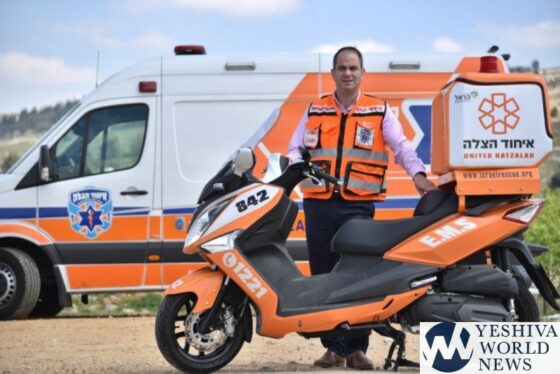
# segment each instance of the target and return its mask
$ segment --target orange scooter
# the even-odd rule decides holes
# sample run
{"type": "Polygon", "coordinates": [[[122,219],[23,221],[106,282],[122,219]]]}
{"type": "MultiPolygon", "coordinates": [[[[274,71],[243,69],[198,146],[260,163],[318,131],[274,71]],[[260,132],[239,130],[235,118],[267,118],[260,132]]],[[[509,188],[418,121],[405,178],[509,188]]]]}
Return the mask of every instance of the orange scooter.
{"type": "Polygon", "coordinates": [[[442,191],[432,191],[420,199],[412,218],[389,221],[351,220],[341,227],[332,242],[332,250],[340,254],[340,260],[330,273],[304,277],[286,250],[286,241],[299,208],[290,198],[291,191],[302,179],[311,178],[318,183],[340,183],[307,160],[288,166],[281,176],[266,184],[251,176],[255,161],[251,149],[243,148],[204,187],[183,248],[186,254],[198,253],[208,262],[208,266],[183,276],[168,287],[156,319],[156,337],[161,354],[177,369],[189,372],[212,372],[228,364],[238,353],[245,341],[251,342],[253,328],[251,306],[256,314],[256,333],[277,339],[294,332],[308,338],[333,334],[360,334],[370,329],[394,339],[385,363],[385,369],[418,365],[404,358],[405,333],[390,326],[392,322],[400,323],[406,331],[417,331],[420,321],[539,321],[538,308],[527,287],[532,281],[552,308],[560,309],[555,299],[560,296],[543,269],[534,259],[533,252],[543,252],[546,248],[525,244],[522,233],[537,214],[543,201],[520,195],[467,197],[464,212],[458,213],[458,196],[442,191]]]}

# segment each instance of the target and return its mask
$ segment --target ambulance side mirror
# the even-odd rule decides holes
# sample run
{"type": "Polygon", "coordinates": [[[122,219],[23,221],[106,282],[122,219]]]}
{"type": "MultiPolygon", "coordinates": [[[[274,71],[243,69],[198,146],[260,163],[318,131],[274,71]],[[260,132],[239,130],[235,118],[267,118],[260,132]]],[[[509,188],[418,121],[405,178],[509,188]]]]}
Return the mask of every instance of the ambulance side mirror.
{"type": "Polygon", "coordinates": [[[52,180],[52,176],[51,169],[52,171],[52,166],[49,149],[47,145],[42,145],[40,148],[39,170],[40,174],[40,180],[44,182],[48,182],[52,180]]]}

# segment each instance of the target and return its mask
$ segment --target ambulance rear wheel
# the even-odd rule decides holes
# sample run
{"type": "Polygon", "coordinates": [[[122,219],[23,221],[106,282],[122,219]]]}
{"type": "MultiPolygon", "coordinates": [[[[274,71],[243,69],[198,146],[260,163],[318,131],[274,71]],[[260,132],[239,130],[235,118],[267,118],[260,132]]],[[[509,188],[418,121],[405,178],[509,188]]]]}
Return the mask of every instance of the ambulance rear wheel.
{"type": "Polygon", "coordinates": [[[4,320],[9,319],[19,319],[26,318],[36,305],[41,287],[39,270],[32,258],[26,253],[20,250],[14,248],[0,247],[0,319],[4,320]]]}

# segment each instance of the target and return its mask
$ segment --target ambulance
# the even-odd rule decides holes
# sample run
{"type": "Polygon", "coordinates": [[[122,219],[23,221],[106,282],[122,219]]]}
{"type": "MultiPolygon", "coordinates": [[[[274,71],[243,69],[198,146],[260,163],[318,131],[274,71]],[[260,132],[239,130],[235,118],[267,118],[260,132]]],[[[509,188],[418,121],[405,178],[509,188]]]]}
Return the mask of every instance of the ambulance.
{"type": "MultiPolygon", "coordinates": [[[[52,316],[72,303],[71,296],[105,292],[159,291],[188,271],[202,265],[200,257],[183,255],[182,248],[192,214],[202,187],[232,153],[242,145],[253,147],[257,157],[257,177],[263,177],[269,155],[277,153],[286,154],[291,135],[310,102],[335,90],[330,74],[332,54],[318,54],[247,57],[215,57],[206,54],[203,46],[175,46],[175,55],[154,59],[131,66],[107,79],[59,121],[5,174],[0,175],[0,319],[52,316]]],[[[418,59],[396,55],[366,55],[364,60],[365,73],[362,84],[363,92],[385,99],[404,127],[404,132],[429,170],[430,165],[432,101],[449,80],[457,74],[480,71],[480,57],[425,57],[418,59]]],[[[409,176],[395,163],[392,156],[387,174],[388,200],[376,205],[376,219],[394,219],[410,216],[419,198],[409,176]]],[[[306,267],[305,226],[301,210],[290,235],[290,253],[302,266],[306,267]]],[[[498,72],[507,72],[507,66],[501,56],[495,56],[498,72]]],[[[301,194],[296,190],[296,198],[301,201],[301,194]]]]}

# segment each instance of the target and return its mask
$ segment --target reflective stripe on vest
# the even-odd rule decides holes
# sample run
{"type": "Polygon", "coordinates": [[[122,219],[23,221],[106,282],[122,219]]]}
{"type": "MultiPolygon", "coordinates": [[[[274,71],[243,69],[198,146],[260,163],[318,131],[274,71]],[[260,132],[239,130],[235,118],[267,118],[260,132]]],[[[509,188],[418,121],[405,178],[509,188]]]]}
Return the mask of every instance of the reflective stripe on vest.
{"type": "Polygon", "coordinates": [[[367,191],[371,193],[376,193],[381,192],[381,184],[378,184],[369,182],[365,182],[351,178],[348,181],[347,186],[351,188],[355,188],[367,191]]]}
{"type": "MultiPolygon", "coordinates": [[[[386,183],[380,183],[382,184],[377,183],[363,182],[353,178],[348,179],[348,187],[357,188],[361,190],[369,191],[370,193],[374,193],[383,192],[383,185],[386,183]]],[[[308,188],[312,188],[317,187],[322,189],[326,188],[324,184],[321,186],[314,183],[311,179],[308,178],[301,182],[301,187],[308,188]]]]}
{"type": "MultiPolygon", "coordinates": [[[[343,157],[354,158],[366,160],[371,161],[378,161],[385,164],[388,163],[389,156],[387,152],[379,152],[357,149],[343,149],[342,154],[343,157]]],[[[315,149],[309,150],[310,154],[312,158],[333,157],[337,157],[337,149],[331,148],[325,149],[321,148],[319,149],[315,149]]]]}
{"type": "MultiPolygon", "coordinates": [[[[373,194],[386,192],[386,183],[385,178],[381,184],[360,181],[353,178],[349,178],[347,185],[349,187],[367,191],[373,194]]],[[[323,181],[323,185],[317,185],[309,178],[301,182],[300,187],[302,188],[317,189],[321,191],[325,191],[327,182],[323,181]]]]}

